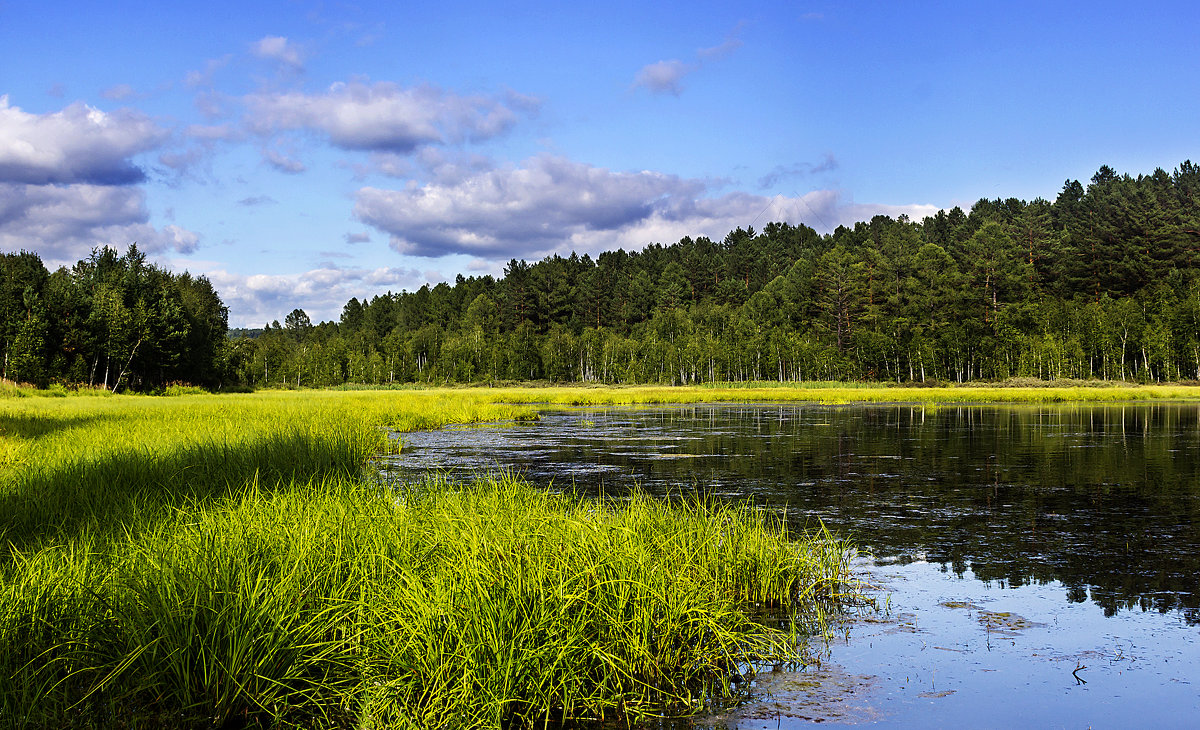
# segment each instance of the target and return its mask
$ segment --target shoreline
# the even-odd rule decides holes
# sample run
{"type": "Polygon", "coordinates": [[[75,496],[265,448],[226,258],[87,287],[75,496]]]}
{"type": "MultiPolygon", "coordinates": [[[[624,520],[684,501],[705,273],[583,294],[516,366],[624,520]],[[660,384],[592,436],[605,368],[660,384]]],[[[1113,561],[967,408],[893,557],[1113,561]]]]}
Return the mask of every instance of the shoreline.
{"type": "Polygon", "coordinates": [[[394,394],[301,392],[217,396],[7,399],[0,405],[0,726],[204,726],[234,722],[275,726],[500,726],[517,721],[696,713],[741,696],[741,672],[756,662],[803,663],[807,636],[823,632],[823,617],[847,586],[847,547],[828,534],[796,535],[750,509],[701,501],[670,504],[649,499],[612,506],[548,494],[509,476],[458,483],[413,482],[385,491],[362,475],[391,442],[382,425],[414,430],[456,423],[529,418],[534,408],[444,392],[394,394]],[[788,619],[776,627],[756,615],[770,606],[788,619]]]}

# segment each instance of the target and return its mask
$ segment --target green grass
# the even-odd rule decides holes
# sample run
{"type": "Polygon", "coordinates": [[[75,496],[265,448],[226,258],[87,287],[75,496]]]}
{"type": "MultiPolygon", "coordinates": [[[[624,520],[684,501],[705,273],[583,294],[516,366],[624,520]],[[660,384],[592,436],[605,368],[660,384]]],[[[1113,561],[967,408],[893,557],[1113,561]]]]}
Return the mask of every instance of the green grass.
{"type": "Polygon", "coordinates": [[[822,390],[829,389],[868,389],[898,387],[897,383],[889,381],[773,381],[716,381],[697,385],[696,387],[706,389],[719,389],[723,390],[734,389],[744,390],[783,389],[822,390]]]}
{"type": "Polygon", "coordinates": [[[65,397],[70,391],[60,385],[55,384],[43,389],[27,384],[20,384],[7,380],[0,380],[0,399],[9,398],[36,397],[65,397]]]}
{"type": "Polygon", "coordinates": [[[1091,387],[1061,386],[1033,387],[1002,384],[934,387],[920,387],[878,384],[810,383],[745,383],[679,387],[645,386],[608,389],[571,386],[539,389],[519,388],[490,389],[470,392],[487,393],[497,402],[589,406],[721,402],[803,402],[825,404],[876,403],[1048,403],[1073,402],[1115,402],[1159,400],[1200,400],[1200,386],[1107,384],[1091,387]]]}
{"type": "Polygon", "coordinates": [[[496,727],[571,719],[693,713],[740,696],[736,677],[758,663],[803,660],[804,640],[847,581],[847,548],[825,533],[797,537],[750,507],[703,502],[663,503],[640,497],[613,505],[545,493],[504,474],[461,486],[433,480],[396,490],[363,476],[372,457],[392,444],[379,425],[409,430],[449,424],[537,417],[529,405],[506,403],[511,391],[431,390],[380,393],[299,391],[220,396],[23,398],[0,399],[0,725],[99,727],[496,727]],[[764,620],[764,612],[793,619],[780,624],[764,620]]]}
{"type": "Polygon", "coordinates": [[[14,385],[0,401],[0,727],[506,727],[579,718],[633,720],[648,715],[694,713],[741,697],[736,678],[757,663],[803,661],[805,634],[816,630],[847,582],[847,547],[826,534],[795,536],[750,507],[703,502],[662,503],[642,498],[608,504],[545,493],[504,474],[464,485],[429,481],[389,490],[370,477],[372,458],[400,446],[382,427],[406,431],[446,425],[536,418],[542,404],[607,405],[733,401],[983,403],[1197,399],[1200,388],[1180,386],[1025,387],[1012,383],[981,387],[913,388],[799,384],[689,388],[512,388],[369,391],[271,391],[252,394],[199,395],[180,388],[172,398],[76,394],[36,399],[14,385]]]}

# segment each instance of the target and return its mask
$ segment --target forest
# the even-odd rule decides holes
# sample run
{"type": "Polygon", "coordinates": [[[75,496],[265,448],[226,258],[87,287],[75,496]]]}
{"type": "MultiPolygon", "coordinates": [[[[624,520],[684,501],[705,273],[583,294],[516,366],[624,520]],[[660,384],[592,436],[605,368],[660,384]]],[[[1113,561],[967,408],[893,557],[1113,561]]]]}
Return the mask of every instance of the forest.
{"type": "Polygon", "coordinates": [[[980,199],[968,212],[956,207],[920,221],[881,216],[822,235],[807,226],[776,222],[733,230],[722,241],[687,237],[671,244],[651,243],[640,250],[508,262],[502,277],[479,276],[346,302],[339,321],[313,322],[300,307],[260,330],[225,330],[226,313],[208,280],[149,267],[134,247],[123,256],[105,247],[72,268],[48,275],[31,253],[5,255],[2,294],[5,378],[151,388],[167,382],[295,387],[363,384],[527,381],[679,384],[758,380],[863,380],[931,383],[1012,378],[1118,380],[1148,382],[1200,380],[1200,168],[1187,160],[1172,171],[1133,176],[1102,166],[1086,185],[1068,180],[1055,200],[980,199]]]}
{"type": "Polygon", "coordinates": [[[35,253],[25,252],[0,254],[0,341],[3,378],[43,386],[53,383],[113,390],[153,390],[178,382],[216,388],[228,379],[227,310],[208,278],[174,274],[150,263],[133,243],[123,255],[109,246],[100,247],[72,267],[49,272],[35,253]]]}

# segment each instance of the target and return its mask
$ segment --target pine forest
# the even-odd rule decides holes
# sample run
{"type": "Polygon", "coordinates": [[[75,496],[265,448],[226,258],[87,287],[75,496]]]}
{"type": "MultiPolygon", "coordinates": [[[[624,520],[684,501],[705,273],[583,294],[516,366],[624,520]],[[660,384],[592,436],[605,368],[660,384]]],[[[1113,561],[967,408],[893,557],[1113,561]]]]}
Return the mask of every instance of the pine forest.
{"type": "Polygon", "coordinates": [[[1177,381],[1200,380],[1200,168],[1186,161],[1173,170],[1132,177],[1102,166],[1087,185],[1068,180],[1055,200],[981,199],[968,212],[956,207],[920,221],[881,216],[822,235],[809,226],[778,223],[736,229],[719,241],[687,237],[670,244],[650,243],[641,250],[509,261],[501,278],[479,276],[346,302],[339,320],[314,323],[299,307],[260,330],[227,330],[227,312],[207,278],[172,274],[148,263],[134,245],[124,254],[104,246],[71,268],[48,272],[34,253],[4,254],[0,298],[4,377],[27,382],[151,390],[173,382],[217,386],[327,387],[350,383],[469,383],[523,381],[683,384],[756,380],[950,382],[1015,378],[1177,381]]]}

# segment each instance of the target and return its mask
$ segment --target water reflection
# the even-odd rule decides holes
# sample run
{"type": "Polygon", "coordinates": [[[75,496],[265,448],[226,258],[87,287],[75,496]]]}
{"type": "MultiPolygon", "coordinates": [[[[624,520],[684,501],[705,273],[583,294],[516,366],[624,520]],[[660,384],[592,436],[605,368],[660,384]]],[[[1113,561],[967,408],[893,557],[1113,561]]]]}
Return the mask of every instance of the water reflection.
{"type": "Polygon", "coordinates": [[[1192,404],[1030,406],[814,406],[790,405],[705,405],[558,411],[544,414],[541,422],[404,435],[404,452],[395,465],[403,476],[436,467],[459,477],[494,468],[517,469],[533,480],[592,493],[619,494],[638,487],[657,494],[701,491],[719,497],[746,498],[783,511],[798,528],[819,519],[878,556],[906,560],[923,559],[948,565],[952,571],[1014,588],[1032,582],[1061,581],[1072,601],[1094,600],[1108,614],[1134,607],[1179,612],[1191,623],[1200,622],[1200,479],[1200,409],[1192,404]]]}

